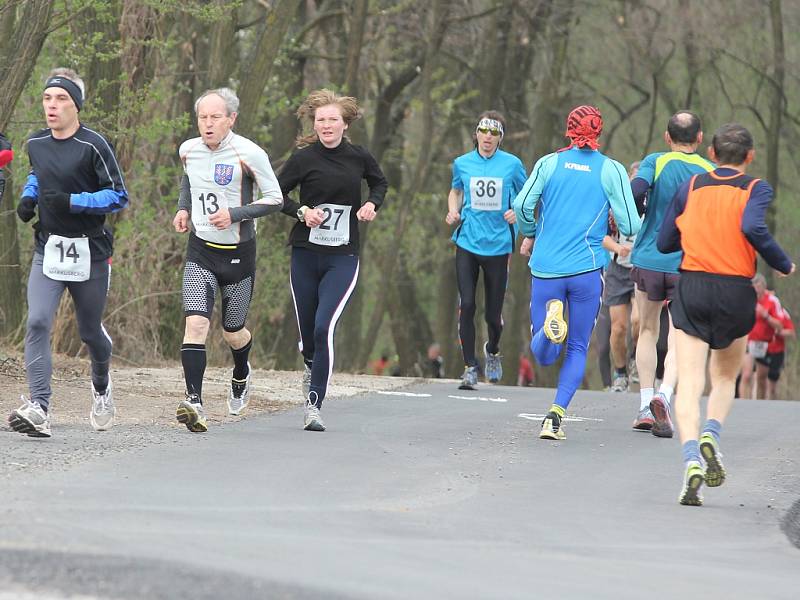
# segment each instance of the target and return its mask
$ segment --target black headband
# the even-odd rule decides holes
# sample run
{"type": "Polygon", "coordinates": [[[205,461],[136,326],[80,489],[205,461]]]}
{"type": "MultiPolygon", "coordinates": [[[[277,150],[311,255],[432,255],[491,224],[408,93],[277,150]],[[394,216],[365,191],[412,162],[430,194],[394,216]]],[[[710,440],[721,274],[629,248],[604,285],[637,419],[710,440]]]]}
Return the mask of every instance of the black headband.
{"type": "Polygon", "coordinates": [[[70,95],[76,106],[78,111],[82,110],[83,100],[83,95],[78,85],[69,79],[62,77],[51,77],[45,84],[45,89],[52,87],[58,87],[64,89],[70,95]]]}

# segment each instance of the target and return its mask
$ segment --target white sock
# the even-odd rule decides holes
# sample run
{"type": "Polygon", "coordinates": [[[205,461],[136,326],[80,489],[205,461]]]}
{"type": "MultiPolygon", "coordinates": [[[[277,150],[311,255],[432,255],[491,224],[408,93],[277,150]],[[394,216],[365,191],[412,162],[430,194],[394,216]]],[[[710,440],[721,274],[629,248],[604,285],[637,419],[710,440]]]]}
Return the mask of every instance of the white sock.
{"type": "Polygon", "coordinates": [[[654,394],[654,388],[640,388],[640,411],[649,406],[650,402],[654,394]]]}
{"type": "Polygon", "coordinates": [[[670,386],[664,385],[666,384],[661,384],[659,388],[659,393],[661,393],[666,397],[667,404],[671,404],[671,399],[674,392],[674,388],[670,386]]]}

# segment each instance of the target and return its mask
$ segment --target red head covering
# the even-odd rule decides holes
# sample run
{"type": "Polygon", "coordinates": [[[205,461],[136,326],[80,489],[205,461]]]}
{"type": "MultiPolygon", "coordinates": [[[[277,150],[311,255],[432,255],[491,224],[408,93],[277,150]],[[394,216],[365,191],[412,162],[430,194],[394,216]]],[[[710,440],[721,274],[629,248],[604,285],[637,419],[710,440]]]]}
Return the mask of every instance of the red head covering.
{"type": "Polygon", "coordinates": [[[583,105],[577,107],[571,111],[567,118],[567,129],[565,135],[572,141],[566,149],[576,146],[579,147],[588,147],[594,150],[599,148],[598,138],[602,132],[603,124],[602,116],[599,110],[595,107],[587,105],[583,105]]]}

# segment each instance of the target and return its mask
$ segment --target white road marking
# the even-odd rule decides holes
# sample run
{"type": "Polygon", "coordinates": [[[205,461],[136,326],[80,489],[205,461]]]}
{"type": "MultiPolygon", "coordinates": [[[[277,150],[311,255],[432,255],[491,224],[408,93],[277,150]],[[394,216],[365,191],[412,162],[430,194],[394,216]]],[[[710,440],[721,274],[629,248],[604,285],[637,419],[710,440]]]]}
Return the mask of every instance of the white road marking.
{"type": "Polygon", "coordinates": [[[378,390],[377,393],[384,395],[390,395],[410,397],[431,397],[431,394],[425,393],[417,393],[394,391],[386,391],[378,390]]]}
{"type": "Polygon", "coordinates": [[[460,399],[475,400],[487,402],[498,402],[503,403],[507,402],[507,399],[499,397],[495,398],[476,396],[449,395],[448,395],[448,398],[456,399],[460,399]]]}
{"type": "MultiPolygon", "coordinates": [[[[562,421],[575,422],[585,422],[589,421],[598,422],[602,422],[603,419],[596,418],[582,417],[574,415],[567,415],[561,419],[562,421]]],[[[518,417],[530,420],[539,421],[545,418],[546,414],[542,414],[520,413],[518,417]]]]}

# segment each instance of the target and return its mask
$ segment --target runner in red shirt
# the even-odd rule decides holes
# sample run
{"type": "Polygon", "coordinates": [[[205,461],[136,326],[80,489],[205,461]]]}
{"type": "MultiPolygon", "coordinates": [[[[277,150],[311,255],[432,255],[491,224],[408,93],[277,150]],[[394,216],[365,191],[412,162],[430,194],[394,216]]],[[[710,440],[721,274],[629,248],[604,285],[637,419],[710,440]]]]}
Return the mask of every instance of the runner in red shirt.
{"type": "MultiPolygon", "coordinates": [[[[738,391],[739,398],[752,398],[752,377],[756,359],[766,359],[769,343],[782,328],[781,321],[782,310],[779,301],[776,296],[767,290],[766,281],[762,274],[758,273],[753,278],[753,286],[757,294],[756,317],[755,325],[748,336],[747,349],[742,365],[741,378],[738,391]]],[[[764,387],[758,386],[755,397],[763,400],[767,391],[764,387]]]]}
{"type": "Polygon", "coordinates": [[[788,311],[782,307],[781,316],[782,329],[775,333],[767,348],[767,353],[765,359],[756,359],[757,366],[756,371],[757,385],[759,390],[766,389],[766,399],[776,399],[777,384],[784,366],[785,354],[785,339],[796,337],[795,328],[788,311]]]}

